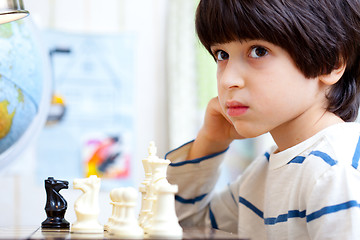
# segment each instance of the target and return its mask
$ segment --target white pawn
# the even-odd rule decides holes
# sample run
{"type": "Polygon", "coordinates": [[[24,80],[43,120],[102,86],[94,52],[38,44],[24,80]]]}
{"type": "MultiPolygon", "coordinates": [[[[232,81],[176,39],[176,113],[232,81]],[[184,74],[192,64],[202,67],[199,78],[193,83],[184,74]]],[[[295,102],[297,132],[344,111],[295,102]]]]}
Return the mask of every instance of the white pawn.
{"type": "Polygon", "coordinates": [[[105,231],[109,231],[113,225],[114,223],[114,219],[116,215],[115,194],[115,189],[113,189],[110,193],[110,197],[111,201],[110,203],[112,206],[112,213],[108,220],[108,223],[104,225],[104,229],[105,231]]]}
{"type": "Polygon", "coordinates": [[[175,199],[174,195],[178,192],[178,186],[169,184],[165,182],[160,183],[162,184],[157,185],[157,197],[154,214],[151,223],[151,225],[147,232],[150,239],[182,239],[183,234],[183,230],[179,224],[175,209],[175,199]]]}
{"type": "Polygon", "coordinates": [[[103,226],[98,222],[98,218],[100,210],[99,205],[99,194],[101,179],[94,175],[90,176],[91,177],[80,179],[75,179],[73,182],[73,188],[82,190],[83,194],[76,200],[74,208],[77,217],[77,221],[71,225],[71,232],[82,233],[103,233],[103,226]]]}
{"type": "Polygon", "coordinates": [[[115,235],[117,238],[128,239],[142,239],[144,235],[143,229],[139,226],[137,218],[135,213],[135,209],[137,198],[138,193],[135,188],[129,187],[125,188],[121,188],[121,191],[117,191],[116,194],[121,194],[120,198],[122,199],[122,208],[117,217],[115,223],[111,229],[111,233],[115,235]]]}
{"type": "Polygon", "coordinates": [[[112,233],[114,227],[122,224],[124,216],[124,211],[123,194],[124,188],[117,188],[110,191],[112,192],[114,203],[113,201],[114,210],[114,214],[112,218],[112,223],[108,228],[108,232],[111,233],[112,233]]]}

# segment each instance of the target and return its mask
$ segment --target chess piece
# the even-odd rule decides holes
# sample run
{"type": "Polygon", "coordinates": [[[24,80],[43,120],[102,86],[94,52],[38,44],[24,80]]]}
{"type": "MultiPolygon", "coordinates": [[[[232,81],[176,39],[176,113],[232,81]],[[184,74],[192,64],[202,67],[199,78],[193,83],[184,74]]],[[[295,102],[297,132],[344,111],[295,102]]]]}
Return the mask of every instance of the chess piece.
{"type": "Polygon", "coordinates": [[[67,229],[70,227],[69,222],[65,220],[64,216],[67,209],[67,202],[59,192],[62,189],[68,189],[68,181],[56,180],[52,177],[50,177],[45,181],[45,188],[47,196],[47,201],[45,207],[47,218],[46,220],[42,222],[41,227],[44,228],[67,229]]]}
{"type": "Polygon", "coordinates": [[[73,182],[73,188],[82,190],[83,194],[77,199],[74,206],[77,219],[75,223],[72,224],[71,228],[71,232],[82,233],[99,233],[103,232],[103,227],[99,224],[98,220],[98,216],[100,211],[99,206],[99,194],[101,179],[94,175],[89,176],[91,177],[80,179],[75,179],[73,182]]]}
{"type": "Polygon", "coordinates": [[[141,184],[143,185],[139,187],[139,191],[143,194],[142,195],[141,207],[138,220],[140,226],[144,226],[147,219],[147,216],[150,214],[152,206],[152,202],[151,198],[149,194],[152,180],[152,170],[151,163],[159,159],[156,155],[157,151],[154,141],[151,141],[148,148],[148,152],[149,156],[148,157],[143,159],[142,162],[145,174],[145,178],[141,184]]]}
{"type": "Polygon", "coordinates": [[[178,185],[172,185],[163,181],[162,183],[158,184],[156,188],[157,194],[157,200],[155,206],[154,214],[151,223],[151,225],[147,232],[149,239],[182,239],[183,231],[179,224],[175,209],[175,199],[174,194],[178,192],[178,185]]]}
{"type": "Polygon", "coordinates": [[[124,210],[123,194],[124,188],[116,188],[111,191],[111,196],[113,208],[113,213],[109,220],[108,226],[107,227],[107,231],[110,233],[112,233],[113,227],[121,222],[125,214],[124,215],[125,208],[124,210]]]}
{"type": "Polygon", "coordinates": [[[136,217],[135,210],[136,203],[138,194],[135,188],[129,187],[124,188],[117,188],[114,194],[116,199],[119,201],[115,203],[118,207],[118,209],[116,212],[117,216],[115,217],[114,222],[110,230],[110,233],[115,235],[117,238],[124,239],[142,239],[144,234],[143,229],[139,226],[138,221],[136,217]]]}
{"type": "Polygon", "coordinates": [[[141,199],[142,197],[141,203],[141,207],[138,219],[138,222],[140,226],[143,226],[145,217],[150,211],[149,207],[146,207],[147,202],[146,195],[146,186],[141,186],[139,187],[139,191],[141,194],[141,199]]]}
{"type": "Polygon", "coordinates": [[[115,189],[113,189],[110,193],[110,197],[111,201],[110,203],[112,206],[112,213],[108,220],[108,223],[104,225],[104,230],[106,231],[110,231],[110,230],[114,223],[114,219],[116,215],[116,208],[117,210],[116,206],[115,201],[116,203],[115,189]]]}
{"type": "Polygon", "coordinates": [[[157,199],[157,186],[163,184],[169,184],[166,177],[166,174],[169,163],[170,165],[170,160],[157,158],[155,160],[155,158],[151,161],[150,166],[151,164],[152,177],[145,199],[147,202],[147,206],[151,209],[147,213],[143,220],[142,225],[143,228],[146,233],[151,226],[151,225],[157,199]]]}
{"type": "Polygon", "coordinates": [[[122,196],[123,188],[116,188],[111,191],[112,195],[114,210],[114,212],[112,218],[112,222],[108,228],[108,232],[111,233],[112,233],[113,227],[120,222],[121,222],[120,219],[122,219],[124,214],[123,201],[122,196]]]}
{"type": "Polygon", "coordinates": [[[151,141],[148,148],[148,152],[149,156],[146,158],[142,160],[144,170],[145,174],[145,178],[143,182],[141,183],[145,186],[147,186],[150,184],[152,177],[151,161],[152,162],[158,159],[157,155],[156,157],[157,149],[154,142],[152,141],[151,141]]]}

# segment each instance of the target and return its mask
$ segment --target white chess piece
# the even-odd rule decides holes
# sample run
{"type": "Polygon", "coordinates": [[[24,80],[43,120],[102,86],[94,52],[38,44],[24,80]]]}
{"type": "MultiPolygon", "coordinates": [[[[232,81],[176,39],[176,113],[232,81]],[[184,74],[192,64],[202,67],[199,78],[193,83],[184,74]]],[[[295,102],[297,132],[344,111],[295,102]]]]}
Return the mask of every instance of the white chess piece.
{"type": "Polygon", "coordinates": [[[144,235],[143,229],[139,226],[137,218],[136,219],[135,209],[137,198],[138,193],[135,188],[129,187],[125,188],[121,188],[116,191],[115,194],[122,195],[118,197],[122,200],[121,205],[121,211],[116,213],[119,215],[115,219],[114,224],[111,228],[110,233],[115,235],[117,238],[126,239],[142,239],[144,235]]]}
{"type": "Polygon", "coordinates": [[[119,224],[123,221],[124,213],[123,192],[124,188],[116,188],[111,191],[111,194],[112,192],[114,202],[113,203],[114,209],[114,213],[112,219],[113,220],[111,225],[108,228],[108,232],[111,233],[112,233],[114,226],[118,225],[119,224]]]}
{"type": "Polygon", "coordinates": [[[156,157],[156,152],[157,150],[153,141],[151,141],[148,148],[148,152],[149,156],[148,157],[143,159],[142,162],[143,167],[145,175],[145,177],[141,184],[143,185],[139,187],[139,190],[142,194],[141,208],[139,214],[138,221],[140,226],[143,226],[146,217],[151,210],[151,205],[149,201],[148,200],[147,192],[149,191],[150,185],[152,178],[151,162],[158,157],[156,157]]]}
{"type": "Polygon", "coordinates": [[[100,211],[99,206],[99,194],[101,179],[94,175],[90,176],[91,177],[80,179],[75,179],[73,182],[73,188],[82,190],[83,194],[76,200],[74,208],[77,218],[76,222],[72,224],[71,229],[72,232],[81,233],[103,233],[103,227],[98,221],[98,216],[100,211]]]}
{"type": "Polygon", "coordinates": [[[115,201],[116,203],[115,196],[115,189],[113,189],[110,193],[110,198],[111,202],[110,203],[112,206],[112,211],[111,215],[108,220],[108,223],[104,225],[104,229],[105,231],[109,231],[113,225],[114,223],[114,219],[116,215],[116,210],[115,201]]]}
{"type": "Polygon", "coordinates": [[[151,224],[154,208],[156,201],[156,185],[163,181],[168,183],[166,176],[166,172],[167,168],[170,163],[170,160],[160,159],[156,154],[156,148],[154,142],[150,142],[149,150],[149,154],[148,158],[143,161],[145,172],[151,172],[151,180],[146,182],[146,193],[144,197],[144,201],[142,201],[142,204],[139,219],[140,227],[141,225],[146,233],[151,226],[151,224]]]}
{"type": "Polygon", "coordinates": [[[139,190],[142,194],[141,208],[140,211],[138,221],[140,226],[144,227],[144,226],[148,225],[149,220],[151,217],[152,205],[156,198],[153,193],[152,187],[154,176],[154,167],[152,166],[154,162],[159,162],[159,157],[155,155],[157,154],[157,149],[153,140],[149,143],[148,152],[148,157],[143,159],[142,162],[145,174],[145,178],[142,183],[143,186],[140,186],[139,190]]]}
{"type": "Polygon", "coordinates": [[[178,185],[172,185],[163,181],[162,183],[157,185],[157,199],[153,216],[150,228],[147,231],[148,237],[151,239],[182,239],[183,234],[183,230],[179,224],[175,209],[175,199],[174,194],[178,192],[178,185]]]}
{"type": "Polygon", "coordinates": [[[157,186],[160,184],[169,184],[167,180],[166,175],[167,168],[170,163],[170,160],[161,159],[157,158],[158,159],[154,159],[151,163],[152,175],[152,180],[146,195],[146,199],[150,208],[150,210],[145,217],[143,221],[142,226],[145,232],[148,232],[148,229],[151,228],[152,220],[155,208],[155,206],[157,199],[157,186]]]}
{"type": "Polygon", "coordinates": [[[141,203],[141,207],[139,215],[138,220],[139,225],[141,226],[143,225],[145,216],[149,213],[150,209],[148,208],[146,208],[147,201],[146,198],[146,188],[145,186],[141,186],[139,187],[139,191],[141,194],[141,199],[142,197],[141,203]]]}

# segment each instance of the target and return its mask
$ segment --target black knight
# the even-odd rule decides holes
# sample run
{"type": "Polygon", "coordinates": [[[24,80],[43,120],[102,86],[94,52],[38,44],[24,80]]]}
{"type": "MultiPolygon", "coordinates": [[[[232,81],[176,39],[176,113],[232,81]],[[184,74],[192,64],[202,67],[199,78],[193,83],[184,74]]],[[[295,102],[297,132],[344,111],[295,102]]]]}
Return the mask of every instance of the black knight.
{"type": "Polygon", "coordinates": [[[45,182],[45,187],[47,196],[47,200],[45,208],[47,219],[42,222],[42,228],[59,228],[63,229],[70,228],[69,222],[65,220],[64,216],[67,208],[67,203],[63,196],[58,193],[62,189],[68,189],[68,181],[57,180],[50,176],[45,182]]]}

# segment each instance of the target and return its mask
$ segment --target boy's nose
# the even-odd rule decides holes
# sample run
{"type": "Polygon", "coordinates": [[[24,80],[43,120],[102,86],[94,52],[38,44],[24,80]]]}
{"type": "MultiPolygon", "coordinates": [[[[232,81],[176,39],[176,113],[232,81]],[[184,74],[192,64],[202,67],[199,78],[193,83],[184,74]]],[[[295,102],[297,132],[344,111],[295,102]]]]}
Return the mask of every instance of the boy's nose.
{"type": "Polygon", "coordinates": [[[232,88],[242,88],[245,86],[245,82],[243,76],[243,72],[241,69],[241,67],[236,64],[233,64],[229,62],[224,70],[218,72],[218,76],[219,84],[221,84],[225,89],[232,88]]]}

